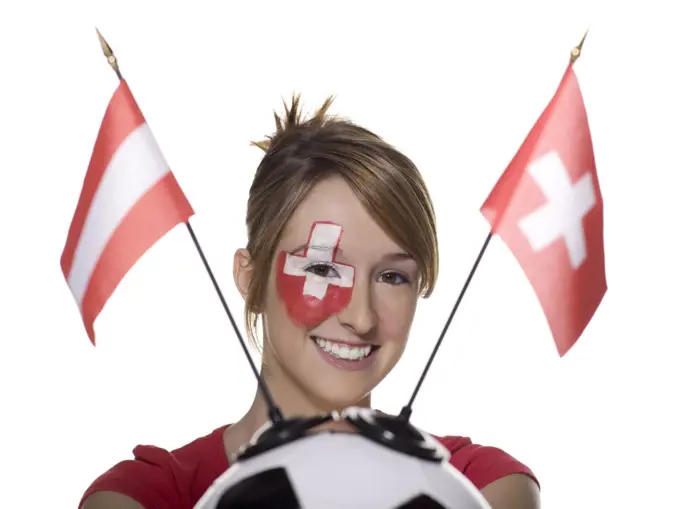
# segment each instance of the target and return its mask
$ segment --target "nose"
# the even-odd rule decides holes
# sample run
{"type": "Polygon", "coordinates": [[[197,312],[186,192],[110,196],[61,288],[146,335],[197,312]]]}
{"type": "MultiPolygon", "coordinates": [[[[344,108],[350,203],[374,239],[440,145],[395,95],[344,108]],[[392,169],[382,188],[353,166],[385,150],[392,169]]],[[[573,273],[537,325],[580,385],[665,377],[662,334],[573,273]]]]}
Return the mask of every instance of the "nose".
{"type": "Polygon", "coordinates": [[[355,280],[352,296],[349,304],[338,316],[342,325],[351,329],[353,333],[359,336],[363,336],[368,334],[374,329],[377,324],[377,317],[373,306],[372,291],[369,280],[360,282],[355,280]]]}

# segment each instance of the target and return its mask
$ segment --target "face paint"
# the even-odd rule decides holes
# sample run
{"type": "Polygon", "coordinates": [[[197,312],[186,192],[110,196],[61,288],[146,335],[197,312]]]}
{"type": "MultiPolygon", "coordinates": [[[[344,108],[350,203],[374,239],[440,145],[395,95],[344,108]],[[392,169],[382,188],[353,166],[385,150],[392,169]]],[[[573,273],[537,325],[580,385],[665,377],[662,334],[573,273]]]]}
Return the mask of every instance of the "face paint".
{"type": "Polygon", "coordinates": [[[314,222],[303,255],[295,255],[282,251],[277,258],[277,290],[291,318],[299,324],[309,329],[313,328],[331,316],[343,310],[350,303],[354,281],[354,267],[338,263],[334,261],[342,233],[342,228],[337,224],[326,222],[314,222]]]}

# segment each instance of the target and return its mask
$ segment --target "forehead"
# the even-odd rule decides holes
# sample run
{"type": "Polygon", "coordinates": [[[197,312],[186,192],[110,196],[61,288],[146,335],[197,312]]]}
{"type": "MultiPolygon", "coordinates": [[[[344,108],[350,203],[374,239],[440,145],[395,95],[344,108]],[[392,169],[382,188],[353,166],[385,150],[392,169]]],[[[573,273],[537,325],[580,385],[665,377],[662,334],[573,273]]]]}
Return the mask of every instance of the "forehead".
{"type": "Polygon", "coordinates": [[[331,222],[342,226],[342,236],[340,242],[340,248],[347,253],[352,253],[357,255],[374,253],[381,254],[386,251],[399,251],[399,247],[373,219],[363,206],[350,187],[342,178],[334,177],[318,183],[300,204],[288,223],[282,239],[281,244],[284,249],[291,249],[307,241],[314,222],[331,222]]]}

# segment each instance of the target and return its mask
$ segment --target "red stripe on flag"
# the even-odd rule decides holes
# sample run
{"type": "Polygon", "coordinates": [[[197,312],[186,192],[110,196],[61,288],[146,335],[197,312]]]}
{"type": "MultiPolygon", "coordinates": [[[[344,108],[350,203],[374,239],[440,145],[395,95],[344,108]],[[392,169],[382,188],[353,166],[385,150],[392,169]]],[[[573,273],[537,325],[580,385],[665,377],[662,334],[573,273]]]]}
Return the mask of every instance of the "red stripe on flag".
{"type": "Polygon", "coordinates": [[[146,121],[126,82],[122,80],[115,91],[107,108],[100,127],[74,216],[70,226],[61,259],[61,265],[64,276],[68,279],[74,256],[92,201],[108,165],[121,144],[133,131],[146,121]]]}
{"type": "Polygon", "coordinates": [[[83,299],[82,314],[84,324],[91,342],[95,345],[94,322],[109,298],[125,275],[145,252],[176,225],[187,220],[194,213],[191,206],[182,191],[173,174],[169,172],[166,176],[153,186],[133,207],[116,229],[102,252],[93,272],[83,299]]]}

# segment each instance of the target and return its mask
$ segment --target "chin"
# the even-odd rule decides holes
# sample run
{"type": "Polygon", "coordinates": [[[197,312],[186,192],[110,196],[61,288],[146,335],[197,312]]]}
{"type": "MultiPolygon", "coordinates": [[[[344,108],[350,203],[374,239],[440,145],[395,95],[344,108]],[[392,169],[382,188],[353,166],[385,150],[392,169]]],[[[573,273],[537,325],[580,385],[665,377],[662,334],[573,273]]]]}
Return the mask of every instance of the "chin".
{"type": "Polygon", "coordinates": [[[342,410],[348,407],[361,405],[363,400],[367,397],[388,371],[390,348],[378,347],[364,358],[356,359],[344,359],[334,357],[309,341],[312,348],[307,348],[293,356],[288,357],[284,355],[281,360],[287,367],[286,371],[295,379],[296,384],[305,393],[317,408],[324,412],[329,412],[333,410],[342,410]]]}
{"type": "Polygon", "coordinates": [[[351,406],[359,406],[375,387],[381,378],[378,374],[377,366],[370,370],[358,371],[348,371],[331,366],[312,362],[303,367],[305,373],[297,380],[314,402],[316,406],[324,411],[341,410],[351,406]]]}

